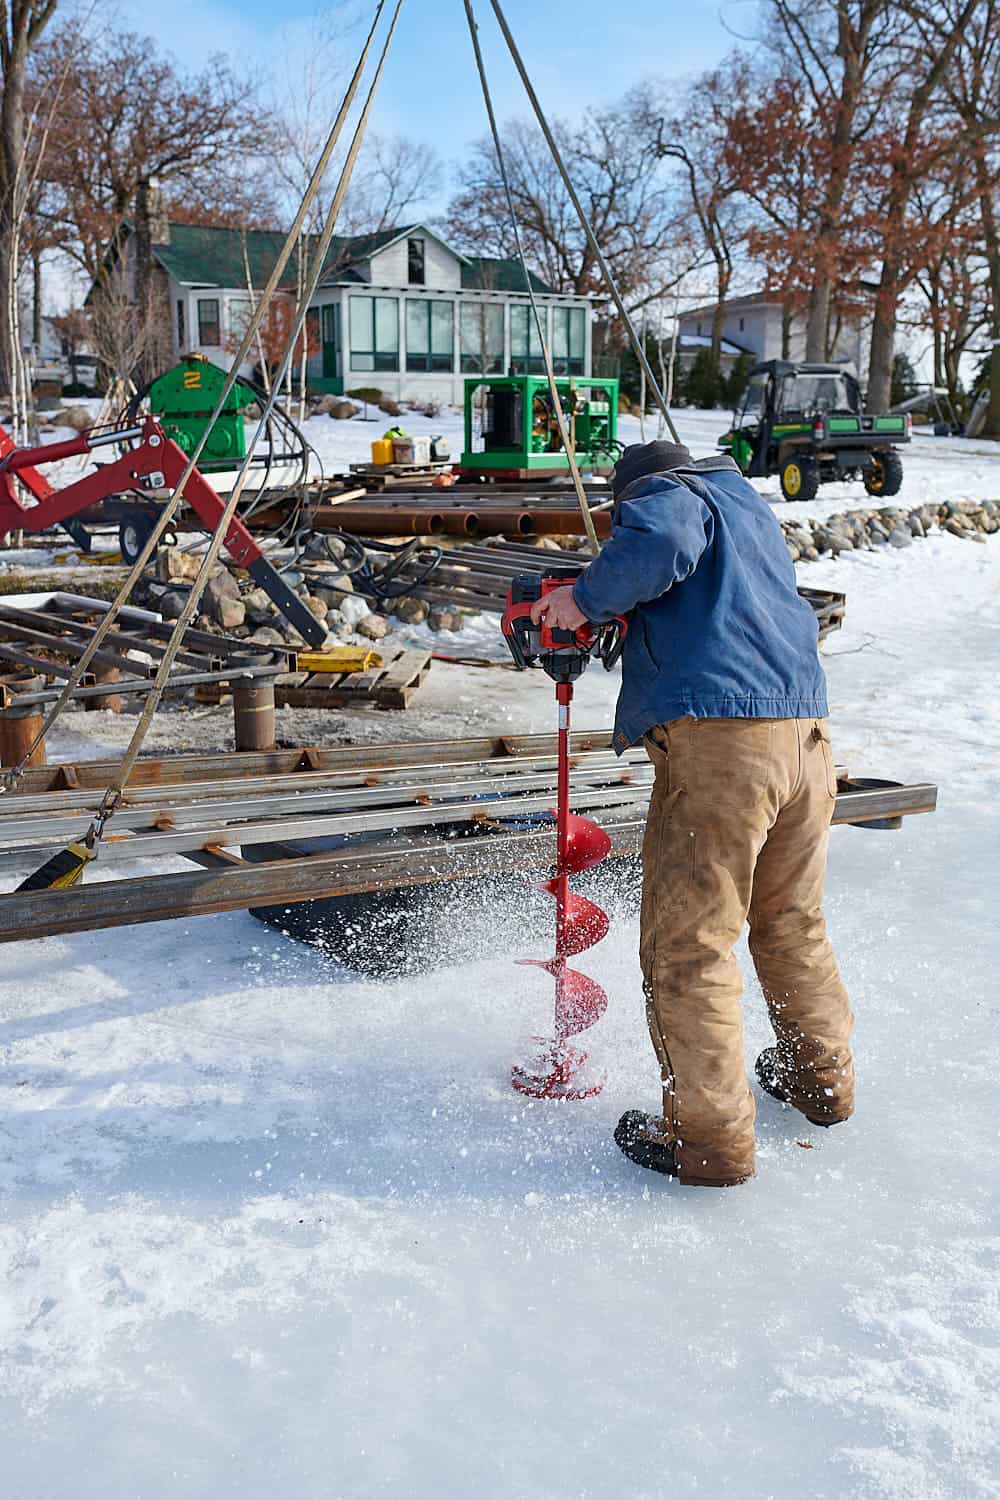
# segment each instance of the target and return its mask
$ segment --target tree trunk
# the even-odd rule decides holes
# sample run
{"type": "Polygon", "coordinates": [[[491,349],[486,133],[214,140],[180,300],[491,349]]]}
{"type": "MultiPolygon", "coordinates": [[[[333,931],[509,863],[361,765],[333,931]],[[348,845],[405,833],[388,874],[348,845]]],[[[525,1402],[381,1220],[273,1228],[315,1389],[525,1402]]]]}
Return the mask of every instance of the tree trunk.
{"type": "Polygon", "coordinates": [[[24,98],[26,51],[16,44],[4,70],[2,101],[0,108],[0,276],[0,390],[12,394],[16,380],[16,353],[11,342],[16,336],[11,317],[12,278],[17,277],[14,262],[18,212],[17,185],[24,152],[24,98]]]}
{"type": "Polygon", "coordinates": [[[831,284],[828,277],[824,277],[811,288],[807,319],[805,359],[811,362],[823,362],[827,357],[827,347],[831,300],[831,284]]]}
{"type": "Polygon", "coordinates": [[[895,267],[887,261],[884,265],[877,298],[872,330],[866,408],[869,413],[884,413],[891,404],[891,387],[898,302],[898,277],[895,267]]]}
{"type": "Polygon", "coordinates": [[[32,257],[33,295],[32,314],[32,340],[34,349],[40,352],[42,343],[43,288],[41,251],[33,250],[32,257]]]}
{"type": "Polygon", "coordinates": [[[992,346],[990,392],[990,401],[981,435],[1000,440],[1000,247],[991,176],[984,140],[980,139],[976,143],[975,158],[977,185],[982,218],[983,240],[989,275],[991,310],[991,332],[992,346]]]}

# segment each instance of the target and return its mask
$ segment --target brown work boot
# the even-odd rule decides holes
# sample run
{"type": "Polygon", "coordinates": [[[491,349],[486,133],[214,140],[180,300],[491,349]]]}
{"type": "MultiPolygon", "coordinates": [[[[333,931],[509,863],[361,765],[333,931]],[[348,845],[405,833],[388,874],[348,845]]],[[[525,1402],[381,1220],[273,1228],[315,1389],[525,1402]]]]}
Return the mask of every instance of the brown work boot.
{"type": "MultiPolygon", "coordinates": [[[[793,1097],[791,1085],[782,1067],[780,1049],[774,1047],[763,1050],[755,1062],[755,1072],[759,1083],[764,1092],[780,1102],[790,1104],[801,1113],[814,1125],[826,1128],[849,1119],[849,1114],[823,1118],[817,1113],[811,1113],[808,1104],[808,1097],[804,1097],[801,1103],[793,1097]]],[[[817,1098],[814,1103],[820,1102],[817,1098]]]]}
{"type": "Polygon", "coordinates": [[[677,1164],[674,1143],[664,1140],[662,1120],[633,1109],[622,1115],[614,1132],[614,1139],[622,1153],[637,1165],[678,1179],[682,1185],[721,1187],[733,1186],[745,1182],[752,1173],[742,1176],[724,1179],[694,1176],[677,1164]]]}

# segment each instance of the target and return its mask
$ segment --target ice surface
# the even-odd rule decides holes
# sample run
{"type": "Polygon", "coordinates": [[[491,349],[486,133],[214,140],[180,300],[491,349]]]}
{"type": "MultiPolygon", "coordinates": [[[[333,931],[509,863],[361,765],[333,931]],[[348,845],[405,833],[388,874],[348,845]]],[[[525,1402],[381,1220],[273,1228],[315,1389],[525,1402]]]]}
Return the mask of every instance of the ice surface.
{"type": "MultiPolygon", "coordinates": [[[[585,1041],[609,1080],[602,1096],[581,1104],[532,1104],[510,1091],[507,1073],[521,1036],[548,1024],[552,981],[514,966],[478,910],[481,960],[414,979],[364,982],[239,913],[6,947],[0,991],[0,1464],[4,1493],[40,1500],[274,1500],[396,1500],[656,1500],[730,1496],[737,1500],[967,1500],[1000,1496],[997,1106],[1000,853],[1000,536],[982,546],[941,535],[901,553],[857,554],[800,569],[803,582],[847,589],[848,625],[826,648],[837,756],[857,772],[940,782],[940,810],[889,835],[842,828],[833,834],[827,911],[857,1015],[859,1113],[848,1125],[821,1132],[767,1098],[759,1100],[757,1180],[726,1193],[682,1188],[638,1171],[618,1155],[609,1134],[623,1108],[656,1106],[655,1065],[644,1029],[633,922],[616,925],[583,967],[609,991],[609,1010],[585,1041]]],[[[1000,456],[987,445],[918,439],[903,498],[1000,495],[1000,456]]],[[[552,695],[534,676],[434,668],[440,696],[460,683],[480,721],[544,729],[552,695]]],[[[579,726],[607,723],[614,685],[594,669],[580,690],[579,726]]],[[[748,1062],[769,1038],[761,1000],[744,953],[748,1062]]],[[[73,717],[74,745],[95,747],[100,713],[73,717]]],[[[714,438],[718,415],[693,416],[689,430],[714,438]]]]}

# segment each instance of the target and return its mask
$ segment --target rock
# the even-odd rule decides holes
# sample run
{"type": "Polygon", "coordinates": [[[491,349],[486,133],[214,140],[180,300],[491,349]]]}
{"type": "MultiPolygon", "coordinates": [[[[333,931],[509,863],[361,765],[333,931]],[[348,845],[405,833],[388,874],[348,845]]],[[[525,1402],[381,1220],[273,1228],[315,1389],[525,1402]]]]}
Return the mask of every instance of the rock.
{"type": "Polygon", "coordinates": [[[328,605],[337,604],[346,595],[354,592],[352,580],[347,574],[332,575],[329,582],[313,583],[312,592],[315,596],[326,601],[328,605]]]}
{"type": "Polygon", "coordinates": [[[170,588],[163,590],[154,607],[162,616],[166,620],[176,620],[180,618],[185,605],[188,591],[170,588]]]}
{"type": "Polygon", "coordinates": [[[336,629],[340,624],[344,623],[342,613],[336,608],[329,608],[325,617],[328,628],[332,630],[336,629]]]}
{"type": "Polygon", "coordinates": [[[429,612],[427,623],[430,629],[437,631],[445,630],[450,631],[461,631],[464,627],[464,618],[459,612],[438,606],[434,606],[429,612]]]}
{"type": "Polygon", "coordinates": [[[800,556],[799,548],[793,543],[786,539],[786,543],[789,554],[793,562],[799,560],[800,556]]]}
{"type": "Polygon", "coordinates": [[[354,594],[346,594],[338,607],[341,615],[346,622],[355,627],[372,612],[370,606],[361,596],[354,594]]]}
{"type": "Polygon", "coordinates": [[[888,534],[882,526],[877,521],[871,520],[868,523],[866,528],[868,535],[872,541],[879,545],[885,545],[888,541],[888,534]]]}
{"type": "Polygon", "coordinates": [[[907,522],[912,536],[921,538],[926,536],[924,525],[918,513],[912,511],[907,518],[907,522]]]}
{"type": "Polygon", "coordinates": [[[819,553],[815,546],[810,545],[801,552],[801,559],[805,561],[813,561],[819,559],[819,553]]]}
{"type": "Polygon", "coordinates": [[[209,579],[202,597],[202,610],[214,621],[227,629],[243,624],[246,616],[246,610],[239,593],[238,585],[232,576],[224,569],[209,579]]]}
{"type": "Polygon", "coordinates": [[[257,629],[249,636],[249,640],[256,643],[282,647],[286,644],[284,638],[280,632],[271,626],[264,626],[257,629]]]}
{"type": "Polygon", "coordinates": [[[215,617],[224,630],[232,630],[242,626],[245,621],[246,610],[241,600],[222,596],[215,602],[214,609],[215,617]]]}
{"type": "Polygon", "coordinates": [[[354,417],[361,411],[361,407],[348,400],[340,399],[331,403],[327,414],[334,420],[348,420],[354,417]]]}
{"type": "Polygon", "coordinates": [[[178,547],[167,547],[160,550],[158,554],[158,576],[165,581],[193,580],[199,571],[200,561],[196,555],[184,552],[178,547]]]}
{"type": "Polygon", "coordinates": [[[391,628],[389,623],[383,616],[373,613],[358,621],[356,628],[358,633],[372,640],[380,640],[389,634],[391,628]]]}
{"type": "Polygon", "coordinates": [[[897,527],[890,532],[888,537],[889,545],[898,548],[904,548],[912,545],[912,537],[909,530],[905,530],[901,527],[897,527]]]}
{"type": "Polygon", "coordinates": [[[263,588],[253,588],[243,595],[244,603],[248,611],[254,611],[271,614],[277,613],[277,609],[266,592],[263,588]]]}
{"type": "Polygon", "coordinates": [[[389,397],[384,397],[379,403],[379,410],[390,417],[397,417],[402,415],[402,407],[393,399],[389,397]]]}
{"type": "Polygon", "coordinates": [[[315,591],[315,596],[323,600],[327,607],[328,611],[332,609],[339,609],[345,599],[353,597],[350,592],[329,588],[322,588],[315,591]]]}
{"type": "Polygon", "coordinates": [[[317,619],[325,619],[328,607],[326,601],[314,595],[306,593],[300,596],[302,602],[317,619]]]}
{"type": "Polygon", "coordinates": [[[73,406],[62,410],[57,417],[59,425],[69,427],[78,432],[82,432],[94,426],[94,417],[87,408],[80,406],[73,406]]]}
{"type": "Polygon", "coordinates": [[[405,596],[395,601],[394,613],[399,618],[408,623],[418,624],[427,620],[429,611],[426,603],[422,600],[409,596],[405,596]]]}

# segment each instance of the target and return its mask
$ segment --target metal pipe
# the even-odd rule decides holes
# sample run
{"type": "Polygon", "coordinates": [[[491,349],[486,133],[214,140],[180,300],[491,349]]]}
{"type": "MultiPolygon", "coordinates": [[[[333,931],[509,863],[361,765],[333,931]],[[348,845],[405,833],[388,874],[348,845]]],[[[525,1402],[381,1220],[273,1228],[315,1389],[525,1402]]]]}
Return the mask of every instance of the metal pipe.
{"type": "Polygon", "coordinates": [[[30,756],[27,763],[30,767],[44,766],[47,760],[44,736],[39,738],[42,721],[42,713],[29,707],[15,706],[0,713],[0,766],[5,767],[15,765],[30,751],[30,756]]]}
{"type": "Polygon", "coordinates": [[[266,751],[275,748],[275,692],[273,680],[267,681],[239,680],[232,683],[235,739],[236,751],[266,751]]]}

